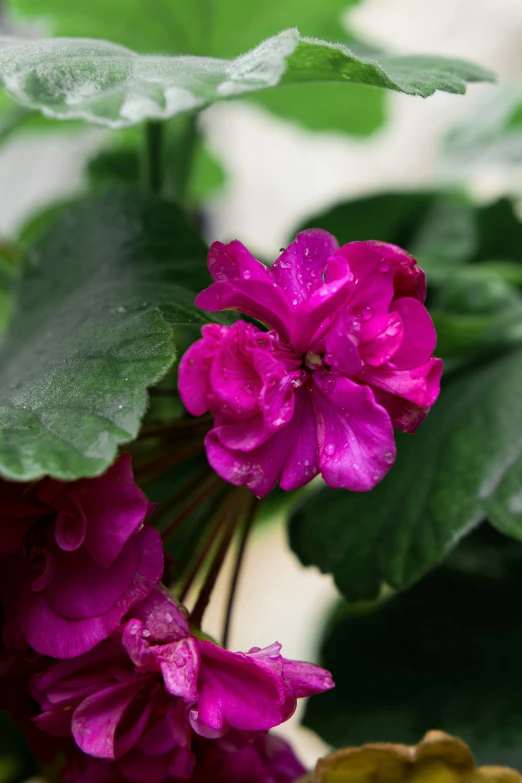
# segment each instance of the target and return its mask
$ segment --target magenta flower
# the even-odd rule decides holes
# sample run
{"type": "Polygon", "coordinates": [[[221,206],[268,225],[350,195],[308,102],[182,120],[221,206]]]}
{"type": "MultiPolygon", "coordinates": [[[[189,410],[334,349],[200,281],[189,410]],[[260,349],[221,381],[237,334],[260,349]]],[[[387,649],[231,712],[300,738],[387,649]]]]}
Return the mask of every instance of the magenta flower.
{"type": "Polygon", "coordinates": [[[242,732],[230,730],[224,738],[210,740],[194,735],[192,745],[192,761],[183,771],[170,766],[167,752],[160,742],[152,744],[139,756],[132,752],[123,757],[120,762],[94,758],[78,751],[72,755],[62,777],[69,783],[121,783],[125,781],[132,783],[174,783],[181,780],[190,780],[194,783],[293,783],[305,773],[305,769],[296,757],[289,744],[280,738],[266,732],[242,732]]]}
{"type": "Polygon", "coordinates": [[[262,497],[278,483],[285,491],[301,487],[320,472],[328,485],[358,491],[370,490],[383,478],[396,458],[393,427],[412,433],[425,417],[438,396],[443,363],[432,356],[437,341],[433,324],[424,306],[425,278],[415,259],[396,246],[377,242],[355,242],[339,247],[335,238],[323,230],[303,231],[268,270],[236,240],[227,245],[215,241],[209,252],[208,265],[215,282],[198,296],[195,304],[208,311],[237,310],[268,326],[269,333],[241,320],[230,326],[207,325],[202,328],[202,338],[190,347],[179,364],[179,391],[187,410],[196,417],[210,411],[215,425],[205,438],[208,461],[220,476],[237,486],[245,484],[262,497]]]}
{"type": "MultiPolygon", "coordinates": [[[[263,650],[256,648],[247,653],[233,653],[192,635],[179,606],[159,587],[141,604],[135,607],[121,631],[86,654],[75,659],[53,663],[46,672],[33,677],[32,693],[44,712],[34,720],[40,730],[58,737],[72,736],[84,754],[100,759],[117,760],[135,772],[148,766],[140,754],[162,756],[157,761],[162,774],[182,777],[195,761],[189,747],[191,734],[213,739],[224,736],[229,730],[260,731],[279,725],[294,713],[297,698],[321,692],[334,686],[329,673],[315,665],[283,659],[278,643],[263,650]]],[[[134,780],[148,783],[150,770],[134,780]]]]}
{"type": "Polygon", "coordinates": [[[163,554],[159,532],[144,523],[150,503],[134,482],[129,454],[123,456],[101,477],[66,483],[50,479],[27,485],[0,481],[0,596],[5,620],[3,634],[5,647],[23,648],[28,644],[39,653],[59,658],[68,658],[81,655],[109,636],[132,606],[146,597],[161,577],[163,569],[163,554]]]}

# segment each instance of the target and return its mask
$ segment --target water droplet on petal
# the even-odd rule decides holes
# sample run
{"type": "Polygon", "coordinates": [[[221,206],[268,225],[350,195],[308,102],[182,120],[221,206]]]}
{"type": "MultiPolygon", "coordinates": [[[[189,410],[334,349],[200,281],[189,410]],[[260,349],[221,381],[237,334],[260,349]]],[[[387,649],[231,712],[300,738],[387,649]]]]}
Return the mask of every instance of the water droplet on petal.
{"type": "Polygon", "coordinates": [[[292,302],[293,305],[296,306],[298,302],[297,299],[293,299],[292,302]]]}
{"type": "Polygon", "coordinates": [[[173,616],[171,615],[173,614],[167,613],[165,615],[165,620],[167,623],[171,623],[173,620],[173,616]]]}
{"type": "Polygon", "coordinates": [[[330,456],[334,454],[335,450],[335,444],[333,443],[328,443],[325,447],[325,453],[330,456]]]}
{"type": "Polygon", "coordinates": [[[364,308],[362,315],[363,321],[367,321],[371,319],[373,316],[373,309],[369,306],[368,306],[364,308]]]}
{"type": "Polygon", "coordinates": [[[145,628],[142,631],[142,636],[145,638],[147,638],[151,636],[151,632],[149,629],[145,628]]]}
{"type": "Polygon", "coordinates": [[[385,461],[389,464],[393,463],[394,459],[394,456],[392,452],[386,452],[384,455],[384,457],[385,461]]]}
{"type": "Polygon", "coordinates": [[[253,389],[252,384],[248,383],[246,383],[244,387],[244,393],[250,396],[253,395],[253,389]]]}
{"type": "Polygon", "coordinates": [[[381,273],[387,273],[390,269],[390,264],[387,262],[383,262],[380,266],[379,268],[381,273]]]}
{"type": "Polygon", "coordinates": [[[247,270],[243,272],[243,278],[249,280],[251,276],[251,273],[247,270]]]}
{"type": "Polygon", "coordinates": [[[355,463],[354,462],[352,466],[354,470],[359,470],[360,468],[359,464],[355,463]]]}
{"type": "Polygon", "coordinates": [[[380,478],[380,474],[377,472],[375,472],[372,474],[372,478],[376,481],[380,478]]]}

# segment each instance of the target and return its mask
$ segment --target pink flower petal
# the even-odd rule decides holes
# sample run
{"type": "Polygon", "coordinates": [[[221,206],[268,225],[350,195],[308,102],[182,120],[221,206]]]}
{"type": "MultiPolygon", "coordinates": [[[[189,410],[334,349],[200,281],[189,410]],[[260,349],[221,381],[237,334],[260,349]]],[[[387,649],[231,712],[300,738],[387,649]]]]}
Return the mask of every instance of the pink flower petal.
{"type": "Polygon", "coordinates": [[[393,312],[389,314],[374,317],[372,323],[372,332],[368,340],[368,333],[363,325],[361,344],[359,349],[361,357],[365,363],[374,366],[379,366],[389,361],[397,352],[402,344],[404,331],[402,320],[399,313],[393,312]]]}
{"type": "MultiPolygon", "coordinates": [[[[245,321],[238,321],[224,333],[210,366],[209,383],[212,395],[215,400],[211,409],[214,414],[232,415],[239,418],[247,418],[257,411],[257,402],[264,380],[260,376],[255,364],[255,354],[259,353],[278,369],[281,363],[269,355],[266,348],[261,348],[256,342],[257,335],[265,336],[245,321]]],[[[284,375],[285,369],[281,366],[279,373],[284,375]]]]}
{"type": "Polygon", "coordinates": [[[394,270],[389,261],[368,242],[354,242],[341,246],[336,256],[345,260],[353,277],[353,283],[352,292],[347,305],[352,314],[357,314],[369,319],[377,315],[387,314],[394,295],[393,281],[394,277],[394,270]]]}
{"type": "Polygon", "coordinates": [[[290,301],[297,300],[298,303],[306,302],[312,293],[324,284],[322,278],[328,259],[335,253],[339,246],[337,240],[329,233],[321,229],[309,229],[298,234],[295,240],[288,246],[274,263],[272,267],[272,271],[278,284],[286,293],[290,301]]]}
{"type": "Polygon", "coordinates": [[[291,716],[295,709],[295,701],[288,686],[282,678],[266,669],[260,667],[244,653],[233,653],[218,647],[210,642],[198,641],[201,659],[200,680],[199,678],[198,722],[218,731],[228,727],[244,730],[266,730],[278,725],[291,716]]]}
{"type": "Polygon", "coordinates": [[[376,388],[373,391],[377,402],[385,408],[390,416],[394,427],[406,433],[413,433],[424,420],[430,411],[430,407],[422,407],[376,388]]]}
{"type": "Polygon", "coordinates": [[[310,663],[283,659],[283,675],[285,679],[289,684],[296,698],[307,697],[324,692],[331,689],[335,686],[330,672],[320,667],[310,663]]]}
{"type": "Polygon", "coordinates": [[[70,491],[80,506],[85,516],[87,526],[85,538],[85,548],[98,563],[106,568],[112,565],[133,533],[139,528],[149,510],[149,500],[136,484],[133,476],[131,458],[129,454],[122,454],[106,472],[97,478],[81,480],[71,485],[70,491]]]}
{"type": "MultiPolygon", "coordinates": [[[[105,638],[113,631],[130,608],[145,598],[152,590],[161,577],[163,570],[163,554],[161,540],[158,531],[146,525],[141,531],[130,539],[127,546],[131,548],[130,556],[136,564],[133,578],[122,597],[104,614],[85,619],[72,619],[63,617],[54,610],[45,598],[46,592],[35,594],[30,588],[26,590],[20,601],[19,610],[20,622],[28,642],[37,652],[57,658],[72,658],[88,651],[105,638]]],[[[80,588],[77,606],[82,607],[82,592],[88,592],[93,586],[88,582],[80,588]]]]}
{"type": "MultiPolygon", "coordinates": [[[[337,310],[345,306],[353,295],[354,283],[353,275],[345,263],[333,280],[327,278],[325,282],[312,294],[306,303],[295,304],[289,339],[297,355],[303,354],[324,332],[324,322],[331,318],[337,310]]],[[[332,265],[330,261],[327,270],[332,265]]]]}
{"type": "Polygon", "coordinates": [[[127,542],[123,550],[109,569],[101,567],[83,548],[65,553],[58,549],[54,552],[56,560],[52,579],[45,589],[45,600],[53,611],[65,618],[75,620],[82,620],[105,614],[121,599],[133,581],[139,554],[132,542],[127,542]]]}
{"type": "Polygon", "coordinates": [[[391,359],[393,366],[402,370],[414,368],[427,362],[433,354],[437,339],[435,328],[427,310],[419,301],[413,298],[402,298],[393,302],[392,309],[399,314],[403,324],[404,335],[400,347],[391,359]]]}
{"type": "Polygon", "coordinates": [[[135,680],[115,685],[106,688],[93,694],[81,702],[73,714],[71,727],[73,736],[79,748],[89,755],[98,758],[115,759],[115,736],[119,725],[126,711],[139,693],[147,688],[147,678],[142,678],[135,680]]]}
{"type": "Polygon", "coordinates": [[[276,280],[270,269],[253,257],[243,244],[236,239],[226,245],[217,241],[211,245],[207,258],[208,268],[214,280],[218,282],[240,279],[249,280],[257,280],[272,283],[276,280]]]}
{"type": "Polygon", "coordinates": [[[162,584],[157,584],[149,596],[131,609],[128,616],[140,620],[149,632],[148,639],[151,644],[158,643],[167,643],[178,640],[189,635],[190,631],[189,625],[185,615],[181,613],[180,606],[170,595],[162,584]]]}
{"type": "Polygon", "coordinates": [[[317,430],[320,468],[325,482],[332,487],[341,487],[355,491],[366,491],[372,489],[386,474],[395,458],[395,446],[391,421],[388,414],[376,401],[371,390],[341,376],[332,383],[326,378],[321,378],[315,374],[312,398],[317,430]]]}
{"type": "Polygon", "coordinates": [[[327,354],[324,360],[338,369],[342,374],[349,375],[356,374],[360,369],[362,365],[359,349],[361,330],[361,319],[351,315],[346,311],[341,311],[326,335],[325,343],[327,354]]]}
{"type": "Polygon", "coordinates": [[[395,272],[394,281],[395,298],[412,297],[424,304],[426,294],[426,281],[424,272],[418,265],[417,260],[403,249],[393,244],[377,241],[369,241],[366,244],[376,250],[385,259],[391,264],[395,272]]]}
{"type": "Polygon", "coordinates": [[[295,391],[294,397],[295,403],[294,414],[290,422],[258,447],[250,451],[232,450],[221,442],[221,428],[214,429],[206,436],[205,443],[210,464],[222,478],[237,486],[247,485],[258,497],[263,497],[271,491],[279,480],[283,489],[295,489],[308,483],[317,472],[317,448],[314,418],[308,397],[307,386],[303,386],[295,391]]]}
{"type": "Polygon", "coordinates": [[[390,394],[400,397],[422,407],[430,407],[436,400],[440,391],[440,380],[443,368],[442,359],[431,358],[421,366],[408,370],[400,370],[388,365],[381,367],[364,366],[357,378],[360,381],[380,389],[390,394]]]}
{"type": "Polygon", "coordinates": [[[281,288],[277,284],[255,280],[247,280],[242,279],[214,283],[197,296],[195,304],[202,309],[212,312],[216,312],[227,309],[235,310],[252,317],[271,328],[276,329],[284,339],[290,340],[290,332],[294,317],[293,307],[281,288]]]}
{"type": "Polygon", "coordinates": [[[166,689],[169,693],[182,699],[188,704],[192,704],[197,701],[198,693],[198,677],[200,669],[200,661],[197,643],[193,637],[188,637],[180,641],[167,645],[163,645],[157,652],[156,659],[160,667],[166,689]]]}
{"type": "Polygon", "coordinates": [[[211,390],[209,379],[210,375],[210,368],[216,351],[223,336],[226,332],[227,327],[222,327],[216,324],[210,324],[202,327],[203,338],[191,345],[180,361],[178,371],[178,385],[181,398],[189,413],[195,416],[200,416],[208,411],[209,397],[211,390]]]}

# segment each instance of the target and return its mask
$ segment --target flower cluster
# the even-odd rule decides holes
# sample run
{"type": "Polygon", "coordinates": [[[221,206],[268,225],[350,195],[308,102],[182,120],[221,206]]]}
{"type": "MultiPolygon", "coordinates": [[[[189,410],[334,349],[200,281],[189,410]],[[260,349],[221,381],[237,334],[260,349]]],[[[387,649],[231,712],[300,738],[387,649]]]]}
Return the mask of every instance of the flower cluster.
{"type": "Polygon", "coordinates": [[[432,356],[437,341],[433,322],[423,304],[426,293],[425,276],[414,258],[394,245],[377,242],[355,242],[339,247],[335,237],[322,230],[308,230],[298,235],[269,269],[254,258],[239,241],[212,244],[207,264],[215,282],[198,296],[195,303],[206,311],[236,310],[265,325],[269,332],[242,320],[230,326],[209,325],[202,328],[202,338],[189,348],[179,366],[179,392],[189,412],[198,417],[208,411],[214,416],[214,426],[205,438],[208,461],[220,476],[235,485],[247,485],[259,496],[265,496],[278,482],[285,491],[301,487],[320,472],[328,485],[358,491],[371,490],[385,475],[395,460],[394,426],[408,433],[417,429],[438,396],[443,363],[432,356]]]}
{"type": "Polygon", "coordinates": [[[314,665],[284,659],[279,644],[245,653],[227,651],[190,626],[188,612],[172,597],[161,582],[165,564],[160,533],[146,521],[152,506],[134,481],[129,455],[123,455],[103,476],[68,483],[47,479],[27,485],[0,481],[0,588],[2,645],[0,651],[0,707],[12,708],[38,758],[46,759],[60,749],[69,760],[63,777],[71,783],[162,783],[166,781],[251,781],[255,783],[291,783],[305,772],[287,744],[267,732],[292,716],[297,698],[322,692],[334,686],[329,673],[314,665]]]}

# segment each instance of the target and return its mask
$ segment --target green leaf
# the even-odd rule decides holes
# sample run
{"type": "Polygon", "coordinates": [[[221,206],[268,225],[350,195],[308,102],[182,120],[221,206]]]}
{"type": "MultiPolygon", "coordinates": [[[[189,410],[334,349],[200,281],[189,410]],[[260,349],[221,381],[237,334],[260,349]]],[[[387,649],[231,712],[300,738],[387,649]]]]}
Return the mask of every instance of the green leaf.
{"type": "Polygon", "coordinates": [[[130,441],[136,435],[147,404],[146,388],[163,376],[175,359],[175,343],[189,326],[205,322],[205,315],[193,305],[194,292],[206,284],[205,247],[176,208],[140,190],[120,189],[89,197],[68,208],[26,254],[22,285],[10,331],[2,345],[0,360],[0,474],[8,478],[28,480],[47,474],[66,479],[98,474],[112,462],[119,444],[130,441]]]}
{"type": "Polygon", "coordinates": [[[421,223],[437,201],[437,194],[426,192],[412,192],[410,193],[385,193],[369,196],[339,204],[322,213],[310,217],[298,228],[291,232],[294,234],[305,228],[314,227],[322,228],[337,237],[342,244],[353,241],[364,241],[376,239],[398,245],[412,251],[413,243],[421,223]]]}
{"type": "Polygon", "coordinates": [[[365,136],[376,131],[386,120],[385,94],[379,90],[368,90],[363,85],[354,84],[346,91],[346,84],[333,83],[285,85],[277,89],[262,91],[251,96],[251,101],[284,119],[302,126],[312,131],[343,132],[358,136],[365,136]]]}
{"type": "Polygon", "coordinates": [[[292,517],[290,529],[291,546],[305,565],[316,565],[324,572],[332,573],[340,590],[350,599],[369,599],[378,595],[383,582],[397,589],[411,585],[449,553],[461,537],[487,517],[499,530],[522,539],[522,395],[522,352],[515,352],[457,379],[447,385],[429,416],[415,435],[397,434],[398,453],[396,462],[385,479],[371,493],[361,494],[323,488],[307,499],[292,517]]]}
{"type": "Polygon", "coordinates": [[[480,763],[511,764],[518,767],[522,761],[520,746],[522,709],[517,687],[519,678],[522,637],[522,608],[519,552],[518,568],[511,578],[502,580],[475,573],[463,573],[445,568],[439,569],[409,591],[389,598],[373,611],[344,607],[337,615],[324,644],[321,663],[332,671],[336,684],[334,691],[310,699],[304,722],[334,746],[357,745],[369,741],[383,741],[413,744],[428,730],[436,726],[460,737],[472,746],[480,763]]]}
{"type": "Polygon", "coordinates": [[[175,0],[151,0],[146,7],[141,0],[76,0],[72,3],[67,0],[7,0],[6,6],[18,16],[40,19],[49,26],[53,36],[105,38],[143,53],[189,54],[220,57],[232,57],[255,46],[262,39],[275,35],[282,30],[295,25],[306,35],[318,35],[328,39],[342,38],[346,34],[343,24],[343,17],[350,6],[356,5],[358,0],[323,0],[320,4],[313,0],[266,0],[262,3],[246,3],[241,0],[197,0],[187,3],[180,3],[175,0]]]}
{"type": "Polygon", "coordinates": [[[166,119],[184,111],[201,109],[216,101],[258,91],[281,84],[296,84],[323,81],[363,84],[387,88],[413,95],[428,96],[439,90],[464,94],[467,82],[493,79],[492,73],[470,63],[434,57],[382,58],[380,64],[368,57],[359,57],[346,46],[302,37],[296,29],[288,29],[233,60],[204,57],[175,57],[139,55],[130,50],[107,41],[63,38],[39,40],[0,38],[0,78],[7,92],[24,106],[42,111],[47,116],[63,119],[80,119],[114,128],[130,126],[146,119],[166,119]]]}

